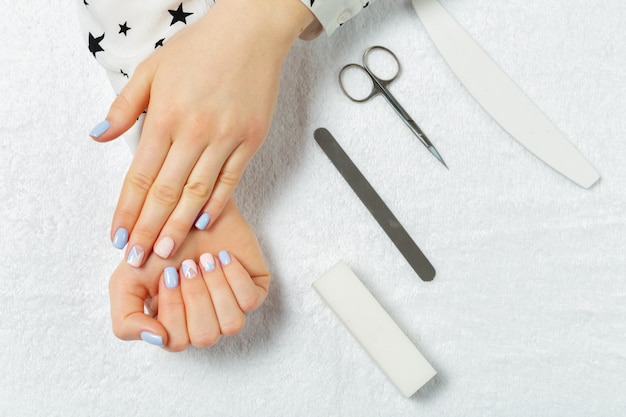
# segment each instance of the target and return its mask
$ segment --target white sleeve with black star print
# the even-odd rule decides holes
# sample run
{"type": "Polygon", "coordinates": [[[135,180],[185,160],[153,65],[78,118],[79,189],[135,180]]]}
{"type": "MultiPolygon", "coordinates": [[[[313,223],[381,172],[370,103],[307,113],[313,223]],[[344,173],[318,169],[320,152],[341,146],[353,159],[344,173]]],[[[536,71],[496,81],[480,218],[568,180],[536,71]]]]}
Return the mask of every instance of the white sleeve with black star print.
{"type": "Polygon", "coordinates": [[[375,0],[301,0],[315,15],[322,25],[327,35],[330,36],[337,28],[356,15],[375,0]]]}
{"type": "Polygon", "coordinates": [[[209,7],[213,4],[213,0],[77,0],[78,12],[82,33],[91,54],[106,70],[116,93],[120,91],[134,71],[137,65],[145,59],[156,49],[164,45],[173,35],[205,14],[209,7]]]}
{"type": "MultiPolygon", "coordinates": [[[[165,44],[174,34],[203,16],[215,1],[211,0],[77,0],[78,14],[83,35],[90,52],[106,70],[116,92],[120,91],[139,63],[149,56],[153,50],[165,44]]],[[[329,36],[340,25],[357,14],[373,0],[301,0],[314,13],[329,36]]]]}

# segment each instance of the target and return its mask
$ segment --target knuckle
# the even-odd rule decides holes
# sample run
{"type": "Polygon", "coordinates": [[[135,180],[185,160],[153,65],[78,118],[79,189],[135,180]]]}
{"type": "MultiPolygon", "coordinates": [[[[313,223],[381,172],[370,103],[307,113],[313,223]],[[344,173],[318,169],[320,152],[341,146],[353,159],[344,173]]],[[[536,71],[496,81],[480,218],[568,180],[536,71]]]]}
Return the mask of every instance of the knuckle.
{"type": "Polygon", "coordinates": [[[159,309],[159,315],[166,316],[174,316],[180,312],[180,311],[184,311],[184,304],[181,299],[181,301],[171,300],[160,302],[159,309]]]}
{"type": "Polygon", "coordinates": [[[134,73],[136,77],[140,77],[144,76],[148,73],[149,69],[149,59],[148,59],[139,63],[136,68],[134,73]]]}
{"type": "Polygon", "coordinates": [[[121,221],[121,224],[127,224],[132,227],[131,225],[134,224],[139,214],[131,210],[131,208],[127,207],[118,206],[116,210],[115,216],[121,221]]]}
{"type": "Polygon", "coordinates": [[[238,334],[244,327],[246,322],[246,318],[243,313],[236,316],[220,324],[221,329],[221,333],[225,336],[232,336],[238,334]]]}
{"type": "Polygon", "coordinates": [[[206,201],[209,196],[211,191],[211,187],[206,182],[198,181],[190,181],[185,185],[183,194],[196,200],[206,201]]]}
{"type": "Polygon", "coordinates": [[[191,137],[197,138],[206,136],[206,132],[209,130],[211,117],[204,113],[195,113],[186,116],[187,122],[186,128],[188,133],[191,137]]]}
{"type": "Polygon", "coordinates": [[[162,111],[158,113],[158,117],[151,119],[151,122],[157,131],[167,132],[172,129],[179,117],[174,111],[170,110],[165,112],[162,111]]]}
{"type": "Polygon", "coordinates": [[[238,183],[240,179],[240,175],[239,174],[229,170],[225,170],[221,172],[219,180],[221,183],[229,187],[234,188],[238,183]]]}
{"type": "Polygon", "coordinates": [[[130,107],[130,101],[123,90],[115,99],[111,104],[110,109],[110,113],[114,114],[119,113],[124,114],[130,107]]]}
{"type": "Polygon", "coordinates": [[[133,172],[132,174],[128,174],[126,178],[127,183],[132,189],[140,191],[145,194],[149,191],[155,179],[150,176],[140,172],[133,172]]]}
{"type": "Polygon", "coordinates": [[[115,337],[116,337],[121,340],[125,340],[128,338],[123,330],[123,326],[121,326],[119,322],[115,321],[113,321],[112,326],[112,331],[115,337]]]}
{"type": "Polygon", "coordinates": [[[178,201],[179,197],[179,193],[173,185],[167,184],[155,184],[152,188],[152,196],[155,200],[158,203],[165,206],[174,206],[178,201]]]}
{"type": "Polygon", "coordinates": [[[252,311],[258,307],[261,297],[258,295],[248,295],[250,296],[243,297],[239,300],[238,301],[239,306],[243,312],[247,313],[252,311]]]}
{"type": "MultiPolygon", "coordinates": [[[[132,240],[137,242],[141,244],[143,243],[152,242],[156,237],[158,231],[151,227],[147,227],[146,225],[138,225],[132,229],[132,240]]],[[[151,245],[142,245],[145,247],[149,247],[151,245]]]]}
{"type": "Polygon", "coordinates": [[[184,238],[189,231],[192,225],[192,219],[187,219],[184,221],[180,219],[174,218],[170,218],[167,222],[167,226],[168,234],[177,242],[175,246],[178,247],[182,244],[182,239],[184,238]],[[181,243],[178,243],[180,237],[181,243]]]}
{"type": "Polygon", "coordinates": [[[246,137],[247,140],[256,145],[263,141],[267,135],[268,130],[268,126],[264,119],[262,120],[254,120],[251,124],[247,132],[246,137]]]}

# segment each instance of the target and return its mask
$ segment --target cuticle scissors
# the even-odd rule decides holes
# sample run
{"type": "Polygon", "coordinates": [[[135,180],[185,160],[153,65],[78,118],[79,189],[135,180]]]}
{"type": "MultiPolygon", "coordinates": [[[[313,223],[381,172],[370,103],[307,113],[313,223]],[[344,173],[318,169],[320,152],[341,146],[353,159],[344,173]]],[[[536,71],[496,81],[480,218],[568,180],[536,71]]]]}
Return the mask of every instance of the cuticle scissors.
{"type": "Polygon", "coordinates": [[[400,76],[401,66],[399,61],[395,54],[390,50],[382,46],[372,46],[365,50],[363,55],[362,64],[351,63],[344,66],[339,73],[339,84],[344,94],[351,100],[355,102],[360,103],[367,101],[377,95],[381,94],[421,142],[446,168],[448,168],[442,157],[425,134],[417,124],[398,102],[388,89],[388,85],[400,76]],[[356,98],[348,92],[344,85],[343,78],[348,69],[354,69],[365,72],[371,83],[372,87],[368,95],[362,98],[356,98]],[[397,69],[393,75],[389,78],[384,78],[377,76],[368,63],[368,58],[372,52],[379,50],[391,56],[397,65],[397,69]]]}

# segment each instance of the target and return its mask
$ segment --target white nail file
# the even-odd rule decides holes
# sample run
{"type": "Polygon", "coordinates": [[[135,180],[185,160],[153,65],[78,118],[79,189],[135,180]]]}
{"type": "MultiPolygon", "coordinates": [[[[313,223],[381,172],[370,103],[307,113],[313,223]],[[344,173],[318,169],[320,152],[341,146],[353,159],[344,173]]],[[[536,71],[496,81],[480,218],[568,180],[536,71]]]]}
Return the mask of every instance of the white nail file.
{"type": "Polygon", "coordinates": [[[344,262],[340,261],[312,284],[315,289],[348,329],[378,366],[404,396],[408,398],[435,376],[436,372],[406,335],[377,301],[354,273],[344,262]]]}

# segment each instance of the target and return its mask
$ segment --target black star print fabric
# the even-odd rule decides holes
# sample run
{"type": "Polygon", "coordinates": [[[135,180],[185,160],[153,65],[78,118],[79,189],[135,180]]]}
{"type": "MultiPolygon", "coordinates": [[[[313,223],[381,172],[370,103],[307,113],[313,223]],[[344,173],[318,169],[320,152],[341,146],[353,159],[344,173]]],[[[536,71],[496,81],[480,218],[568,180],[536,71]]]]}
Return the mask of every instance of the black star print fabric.
{"type": "Polygon", "coordinates": [[[146,58],[156,49],[164,45],[172,36],[204,15],[215,1],[211,0],[77,0],[78,13],[82,31],[90,53],[106,70],[115,90],[119,92],[130,78],[137,65],[146,58]]]}
{"type": "MultiPolygon", "coordinates": [[[[216,0],[76,0],[81,28],[89,51],[106,70],[117,93],[132,75],[137,65],[146,58],[156,49],[163,46],[177,32],[198,20],[214,4],[216,0]]],[[[292,0],[300,1],[314,12],[328,34],[365,8],[374,0],[292,0]]]]}

